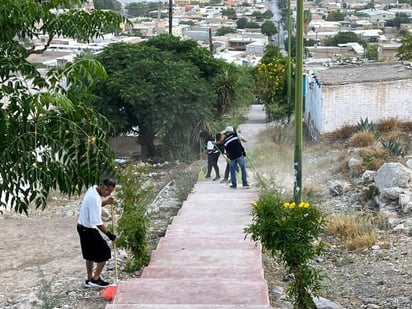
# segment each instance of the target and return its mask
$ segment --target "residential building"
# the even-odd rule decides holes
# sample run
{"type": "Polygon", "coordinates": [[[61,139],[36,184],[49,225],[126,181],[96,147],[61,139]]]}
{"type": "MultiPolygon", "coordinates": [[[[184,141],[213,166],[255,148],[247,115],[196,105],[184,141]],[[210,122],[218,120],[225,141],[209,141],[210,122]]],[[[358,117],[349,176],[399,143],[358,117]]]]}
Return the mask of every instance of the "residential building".
{"type": "Polygon", "coordinates": [[[327,69],[309,72],[307,77],[305,103],[304,120],[312,138],[316,140],[346,125],[355,125],[362,119],[368,118],[371,122],[376,122],[382,119],[393,117],[403,121],[410,121],[412,117],[412,73],[412,66],[399,63],[366,64],[361,66],[335,66],[327,69]]]}

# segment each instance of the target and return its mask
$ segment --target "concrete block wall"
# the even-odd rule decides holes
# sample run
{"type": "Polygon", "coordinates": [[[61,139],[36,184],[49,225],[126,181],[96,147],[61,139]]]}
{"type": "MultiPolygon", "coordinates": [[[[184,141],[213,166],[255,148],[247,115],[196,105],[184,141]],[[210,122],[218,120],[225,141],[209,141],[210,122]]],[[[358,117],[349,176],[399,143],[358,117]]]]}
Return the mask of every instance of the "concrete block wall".
{"type": "Polygon", "coordinates": [[[402,121],[412,121],[412,84],[411,80],[394,80],[392,81],[353,83],[338,85],[318,85],[314,83],[307,88],[307,94],[305,102],[305,123],[308,128],[311,135],[314,140],[325,134],[334,132],[345,125],[355,125],[362,119],[367,119],[375,123],[383,119],[394,117],[402,121]]]}

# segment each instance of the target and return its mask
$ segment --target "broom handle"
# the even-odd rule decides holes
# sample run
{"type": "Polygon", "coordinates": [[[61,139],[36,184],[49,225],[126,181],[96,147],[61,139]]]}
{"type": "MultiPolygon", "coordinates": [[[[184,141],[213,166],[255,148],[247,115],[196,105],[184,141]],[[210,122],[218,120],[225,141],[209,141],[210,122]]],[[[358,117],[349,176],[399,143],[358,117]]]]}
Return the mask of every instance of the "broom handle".
{"type": "MultiPolygon", "coordinates": [[[[117,240],[113,241],[114,259],[115,277],[115,282],[117,285],[118,279],[118,275],[117,258],[117,250],[116,241],[117,240]]],[[[112,224],[113,234],[115,234],[115,220],[114,207],[112,203],[111,208],[112,220],[112,224]]]]}

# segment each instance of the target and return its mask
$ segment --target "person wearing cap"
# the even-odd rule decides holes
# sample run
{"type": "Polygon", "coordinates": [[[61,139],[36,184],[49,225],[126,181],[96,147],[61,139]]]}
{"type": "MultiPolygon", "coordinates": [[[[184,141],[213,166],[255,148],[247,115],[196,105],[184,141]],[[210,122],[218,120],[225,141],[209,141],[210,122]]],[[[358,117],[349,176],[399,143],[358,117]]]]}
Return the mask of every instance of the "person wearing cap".
{"type": "Polygon", "coordinates": [[[218,144],[223,144],[226,150],[226,152],[230,161],[229,163],[230,171],[231,184],[230,188],[237,188],[236,170],[236,166],[239,165],[241,170],[242,182],[243,187],[248,188],[250,187],[247,181],[247,176],[245,163],[244,152],[238,136],[232,126],[227,126],[224,131],[225,132],[217,143],[218,144]]]}
{"type": "Polygon", "coordinates": [[[101,207],[115,203],[113,197],[109,197],[114,190],[116,184],[113,179],[103,179],[103,183],[99,186],[95,185],[88,189],[83,199],[78,220],[77,229],[80,239],[82,255],[85,260],[86,266],[87,278],[85,282],[85,287],[106,287],[109,283],[101,279],[100,275],[106,263],[111,257],[111,250],[107,243],[103,238],[100,233],[101,232],[107,236],[112,241],[116,241],[116,235],[112,234],[102,222],[101,213],[101,207]],[[96,264],[95,270],[93,274],[94,264],[96,264]]]}

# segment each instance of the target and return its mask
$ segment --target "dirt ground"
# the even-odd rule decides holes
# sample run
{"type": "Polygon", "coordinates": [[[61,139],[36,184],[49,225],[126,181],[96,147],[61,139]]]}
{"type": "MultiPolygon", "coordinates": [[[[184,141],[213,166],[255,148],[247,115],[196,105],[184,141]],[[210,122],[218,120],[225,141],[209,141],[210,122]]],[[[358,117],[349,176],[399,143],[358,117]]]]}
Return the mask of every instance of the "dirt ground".
{"type": "MultiPolygon", "coordinates": [[[[0,243],[0,308],[14,308],[18,309],[41,308],[91,308],[95,309],[104,308],[107,302],[96,289],[84,289],[83,283],[86,276],[84,260],[82,260],[79,239],[76,229],[77,219],[81,202],[81,196],[68,199],[55,194],[50,197],[48,207],[45,211],[29,210],[29,216],[17,214],[12,211],[5,211],[0,217],[0,232],[2,239],[0,243]]],[[[134,138],[123,137],[109,140],[115,150],[117,157],[126,157],[137,156],[141,149],[134,138]]],[[[105,269],[106,280],[113,278],[113,271],[105,269]]]]}
{"type": "MultiPolygon", "coordinates": [[[[79,241],[76,229],[76,224],[81,198],[65,199],[57,195],[51,197],[48,208],[44,212],[36,211],[29,212],[29,217],[5,211],[0,217],[0,233],[2,237],[0,244],[0,308],[9,309],[56,308],[103,309],[108,302],[100,295],[100,290],[84,288],[85,268],[81,255],[79,241]]],[[[359,252],[348,252],[333,244],[323,257],[319,258],[316,263],[330,279],[322,290],[321,295],[337,302],[344,308],[365,308],[398,309],[412,308],[412,234],[380,231],[379,240],[375,247],[359,252]]],[[[312,154],[304,164],[311,172],[309,180],[314,187],[323,187],[326,179],[335,177],[331,173],[331,167],[337,164],[336,153],[318,151],[315,146],[310,152],[307,148],[306,153],[312,154]]],[[[288,282],[282,266],[276,261],[265,255],[265,275],[269,284],[269,292],[274,308],[290,308],[277,300],[273,290],[280,286],[286,289],[288,282]]],[[[109,264],[103,274],[103,278],[109,280],[114,279],[113,264],[109,264]]],[[[350,205],[350,202],[338,197],[329,200],[332,205],[350,205]]],[[[119,272],[119,280],[124,279],[135,275],[119,272]]]]}
{"type": "Polygon", "coordinates": [[[74,297],[83,289],[82,281],[85,276],[85,266],[81,254],[78,236],[76,230],[77,215],[81,200],[73,200],[70,205],[62,208],[52,208],[41,214],[37,212],[31,213],[28,217],[11,213],[0,217],[0,228],[2,239],[0,246],[0,308],[36,308],[36,303],[41,308],[48,308],[36,302],[39,291],[53,296],[48,300],[72,293],[74,297]]]}

